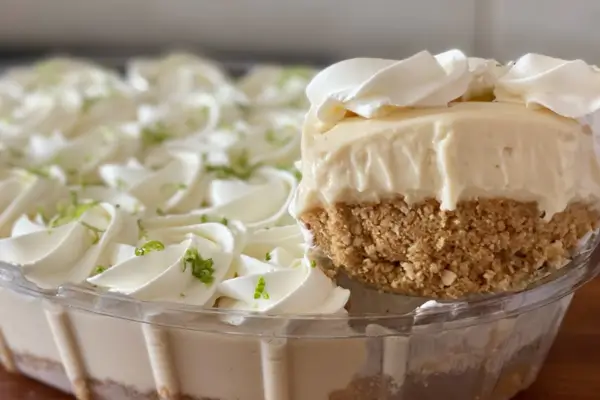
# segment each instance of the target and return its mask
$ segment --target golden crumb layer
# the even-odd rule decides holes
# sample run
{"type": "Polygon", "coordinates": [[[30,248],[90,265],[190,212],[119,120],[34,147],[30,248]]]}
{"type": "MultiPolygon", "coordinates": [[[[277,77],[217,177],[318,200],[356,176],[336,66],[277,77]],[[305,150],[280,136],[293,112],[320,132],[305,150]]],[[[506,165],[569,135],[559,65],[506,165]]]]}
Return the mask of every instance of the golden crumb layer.
{"type": "Polygon", "coordinates": [[[550,221],[543,220],[535,202],[521,202],[505,199],[484,199],[459,203],[455,211],[440,211],[440,203],[433,199],[408,206],[401,197],[372,204],[339,204],[326,209],[320,208],[304,213],[300,218],[314,236],[314,244],[332,260],[334,271],[326,271],[333,276],[338,268],[344,268],[348,275],[384,291],[413,295],[442,298],[455,298],[470,294],[521,289],[539,275],[540,267],[546,265],[557,269],[564,265],[569,253],[584,235],[595,228],[600,214],[585,204],[572,204],[563,212],[554,215],[550,221]]]}

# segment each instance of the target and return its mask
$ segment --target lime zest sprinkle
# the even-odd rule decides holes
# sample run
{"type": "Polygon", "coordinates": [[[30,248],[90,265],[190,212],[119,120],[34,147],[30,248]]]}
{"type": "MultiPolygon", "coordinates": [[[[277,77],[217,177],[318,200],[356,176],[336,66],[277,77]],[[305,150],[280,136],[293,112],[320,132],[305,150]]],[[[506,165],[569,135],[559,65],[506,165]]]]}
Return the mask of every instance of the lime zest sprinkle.
{"type": "Polygon", "coordinates": [[[92,201],[84,203],[80,203],[76,192],[70,191],[71,202],[67,205],[59,204],[57,207],[57,214],[49,220],[48,227],[55,228],[65,224],[79,219],[86,212],[99,204],[97,201],[92,201]]]}
{"type": "Polygon", "coordinates": [[[230,179],[235,178],[243,180],[249,179],[260,164],[252,164],[251,165],[247,151],[243,151],[237,158],[233,159],[229,165],[215,165],[207,164],[205,167],[205,171],[215,173],[217,179],[230,179]]]}
{"type": "Polygon", "coordinates": [[[311,68],[300,66],[292,66],[283,69],[281,73],[277,82],[277,86],[281,88],[287,85],[288,82],[295,78],[310,80],[314,74],[313,70],[311,68]]]}
{"type": "Polygon", "coordinates": [[[317,264],[316,260],[311,260],[310,263],[311,268],[316,268],[317,264]]]}
{"type": "Polygon", "coordinates": [[[187,189],[188,185],[182,182],[178,182],[180,183],[166,183],[160,186],[160,192],[164,194],[169,194],[170,196],[172,192],[175,192],[187,189]]]}
{"type": "Polygon", "coordinates": [[[81,112],[85,114],[89,112],[90,110],[101,98],[100,96],[92,96],[88,97],[84,97],[82,101],[81,108],[81,112]]]}
{"type": "Polygon", "coordinates": [[[160,207],[156,209],[156,214],[160,216],[162,216],[166,215],[165,211],[160,207]]]}
{"type": "Polygon", "coordinates": [[[214,262],[212,258],[204,259],[201,257],[196,248],[188,248],[182,260],[182,272],[185,272],[189,267],[191,271],[191,274],[205,284],[210,285],[214,280],[214,262]]]}
{"type": "Polygon", "coordinates": [[[275,167],[280,170],[285,171],[292,174],[296,178],[299,182],[302,178],[302,174],[294,165],[288,166],[290,165],[279,165],[275,167]]]}
{"type": "Polygon", "coordinates": [[[204,214],[202,216],[201,214],[200,221],[202,223],[207,223],[208,221],[208,215],[204,214]]]}
{"type": "Polygon", "coordinates": [[[93,236],[93,239],[92,244],[97,244],[100,240],[101,236],[105,231],[87,223],[83,221],[79,221],[82,226],[83,226],[91,232],[93,236]]]}
{"type": "Polygon", "coordinates": [[[23,168],[29,173],[46,179],[50,179],[51,177],[50,172],[48,167],[39,167],[29,166],[31,167],[27,167],[23,168]]]}
{"type": "Polygon", "coordinates": [[[226,226],[230,223],[229,222],[227,218],[226,217],[222,217],[220,221],[220,223],[226,226]]]}
{"type": "Polygon", "coordinates": [[[140,247],[135,248],[135,255],[138,256],[143,256],[153,251],[162,251],[166,248],[162,242],[156,240],[152,240],[147,242],[140,247]]]}
{"type": "Polygon", "coordinates": [[[266,282],[264,277],[260,276],[258,279],[255,289],[254,294],[254,299],[263,299],[268,300],[270,297],[267,291],[266,290],[266,282]]]}
{"type": "Polygon", "coordinates": [[[91,276],[95,276],[100,274],[104,272],[109,268],[106,267],[101,265],[97,265],[94,269],[91,276]]]}
{"type": "Polygon", "coordinates": [[[208,107],[204,106],[199,108],[196,113],[188,117],[185,121],[186,128],[191,131],[199,130],[209,116],[210,112],[208,107]]]}
{"type": "Polygon", "coordinates": [[[78,175],[78,170],[75,168],[66,168],[65,171],[70,177],[77,175],[78,175]]]}
{"type": "Polygon", "coordinates": [[[14,158],[23,158],[25,155],[23,151],[16,148],[10,147],[8,147],[7,150],[10,156],[14,158]]]}
{"type": "Polygon", "coordinates": [[[155,145],[159,145],[173,136],[168,132],[167,126],[162,122],[157,122],[152,126],[146,127],[141,130],[141,139],[144,145],[148,147],[155,145]]]}
{"type": "Polygon", "coordinates": [[[120,178],[117,178],[115,182],[116,186],[116,187],[119,191],[123,191],[127,189],[127,185],[126,181],[119,177],[120,178]]]}
{"type": "Polygon", "coordinates": [[[268,261],[270,261],[272,258],[271,254],[269,253],[271,252],[267,252],[265,256],[265,260],[268,261]]]}
{"type": "Polygon", "coordinates": [[[289,135],[285,136],[279,135],[274,129],[270,129],[265,132],[265,139],[268,143],[273,145],[276,146],[284,146],[291,142],[293,138],[293,137],[289,135]]]}
{"type": "Polygon", "coordinates": [[[141,219],[137,219],[137,225],[139,232],[138,237],[139,239],[143,239],[147,237],[147,230],[143,227],[141,219]]]}
{"type": "Polygon", "coordinates": [[[46,214],[46,209],[43,207],[45,206],[37,206],[36,209],[37,214],[39,215],[43,223],[43,224],[47,226],[49,223],[50,219],[46,214]]]}

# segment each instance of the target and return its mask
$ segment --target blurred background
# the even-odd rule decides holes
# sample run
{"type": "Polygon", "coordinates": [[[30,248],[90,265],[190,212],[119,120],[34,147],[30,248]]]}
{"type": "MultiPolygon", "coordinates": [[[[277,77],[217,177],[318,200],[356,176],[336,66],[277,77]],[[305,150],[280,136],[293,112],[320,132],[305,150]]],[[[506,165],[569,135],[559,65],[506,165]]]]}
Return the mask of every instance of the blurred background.
{"type": "Polygon", "coordinates": [[[563,58],[583,58],[592,63],[600,64],[600,0],[433,0],[305,0],[297,1],[273,0],[110,0],[94,1],[70,0],[0,0],[0,56],[26,58],[42,53],[59,51],[110,58],[175,48],[198,50],[219,58],[247,61],[268,60],[296,62],[306,60],[321,63],[354,56],[404,57],[425,48],[435,53],[455,46],[472,55],[507,61],[527,52],[539,52],[563,58]]]}

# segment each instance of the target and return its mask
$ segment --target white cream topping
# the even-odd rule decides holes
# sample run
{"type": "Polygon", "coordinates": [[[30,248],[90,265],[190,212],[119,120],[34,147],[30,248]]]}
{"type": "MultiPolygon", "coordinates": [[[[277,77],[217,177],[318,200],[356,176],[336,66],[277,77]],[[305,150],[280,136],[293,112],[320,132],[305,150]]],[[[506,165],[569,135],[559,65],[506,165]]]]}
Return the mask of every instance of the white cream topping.
{"type": "Polygon", "coordinates": [[[113,291],[130,295],[143,300],[182,302],[209,307],[213,305],[215,292],[220,281],[228,274],[233,259],[238,252],[240,238],[236,237],[236,233],[224,225],[217,223],[207,223],[181,227],[171,227],[156,231],[147,231],[136,250],[132,247],[118,249],[113,260],[113,265],[105,271],[88,279],[90,283],[113,291]],[[148,243],[159,243],[159,247],[154,249],[148,243]],[[149,250],[146,254],[140,254],[140,248],[149,250]]]}
{"type": "Polygon", "coordinates": [[[195,207],[199,207],[198,196],[202,194],[203,190],[208,185],[205,179],[204,164],[202,158],[199,154],[187,152],[178,152],[173,154],[170,160],[163,166],[156,170],[152,170],[141,165],[135,160],[130,160],[128,164],[122,165],[105,164],[99,168],[99,172],[106,184],[114,188],[127,193],[139,199],[148,209],[157,210],[161,213],[166,212],[186,212],[195,207]]]}
{"type": "Polygon", "coordinates": [[[68,197],[68,191],[64,183],[64,177],[59,170],[53,168],[46,171],[34,171],[35,173],[25,170],[18,169],[14,170],[8,170],[0,172],[0,237],[4,237],[9,236],[13,225],[22,215],[34,213],[39,210],[52,209],[53,205],[59,200],[68,197]]]}
{"type": "Polygon", "coordinates": [[[276,107],[293,105],[297,106],[304,107],[306,100],[304,93],[306,86],[310,80],[315,75],[316,71],[305,67],[293,68],[285,68],[278,66],[266,65],[268,66],[258,66],[254,68],[245,76],[239,82],[238,87],[245,95],[249,103],[263,107],[276,107]]]}
{"type": "Polygon", "coordinates": [[[250,236],[235,267],[236,276],[219,284],[219,293],[224,296],[219,302],[219,307],[233,309],[272,313],[309,314],[317,314],[342,312],[349,297],[349,291],[335,286],[320,269],[312,265],[308,259],[304,257],[305,247],[299,227],[295,225],[256,231],[250,236]]]}
{"type": "Polygon", "coordinates": [[[594,113],[600,109],[600,69],[595,66],[589,65],[582,60],[564,60],[536,54],[527,54],[516,61],[512,67],[497,81],[495,88],[495,96],[498,101],[523,103],[528,106],[542,106],[562,116],[572,118],[581,118],[594,113]]]}
{"type": "Polygon", "coordinates": [[[141,59],[133,60],[129,65],[127,70],[128,80],[132,87],[138,90],[141,94],[155,102],[168,101],[184,97],[191,93],[198,92],[211,92],[227,90],[230,83],[227,76],[221,68],[213,61],[185,53],[175,53],[161,59],[141,59]]]}
{"type": "Polygon", "coordinates": [[[51,164],[60,166],[66,173],[69,180],[74,183],[98,182],[99,178],[97,172],[98,168],[107,163],[124,161],[135,155],[140,147],[136,138],[124,131],[109,128],[104,126],[92,130],[71,140],[66,139],[63,135],[57,132],[49,136],[36,135],[31,137],[29,145],[29,152],[28,156],[31,162],[36,165],[44,165],[51,164]]]}
{"type": "Polygon", "coordinates": [[[449,102],[462,96],[467,90],[471,81],[467,57],[458,50],[452,50],[434,56],[425,50],[407,59],[398,61],[393,60],[362,58],[343,61],[333,65],[320,72],[307,86],[306,93],[317,118],[322,123],[330,126],[343,119],[348,110],[366,118],[374,118],[388,113],[390,108],[405,107],[435,107],[446,106],[449,102]]]}
{"type": "Polygon", "coordinates": [[[222,215],[240,221],[250,228],[258,228],[285,223],[291,223],[287,210],[297,186],[297,182],[294,176],[290,173],[272,168],[260,168],[249,181],[233,179],[212,181],[209,188],[209,199],[211,206],[206,212],[217,215],[222,215]]]}
{"type": "Polygon", "coordinates": [[[131,243],[138,237],[135,222],[127,221],[133,217],[109,204],[100,204],[90,207],[80,216],[72,220],[68,219],[61,224],[49,227],[34,223],[25,216],[15,223],[11,238],[0,239],[0,250],[3,261],[21,265],[27,278],[43,287],[53,287],[66,282],[81,283],[86,279],[97,265],[102,264],[114,242],[131,243]]]}

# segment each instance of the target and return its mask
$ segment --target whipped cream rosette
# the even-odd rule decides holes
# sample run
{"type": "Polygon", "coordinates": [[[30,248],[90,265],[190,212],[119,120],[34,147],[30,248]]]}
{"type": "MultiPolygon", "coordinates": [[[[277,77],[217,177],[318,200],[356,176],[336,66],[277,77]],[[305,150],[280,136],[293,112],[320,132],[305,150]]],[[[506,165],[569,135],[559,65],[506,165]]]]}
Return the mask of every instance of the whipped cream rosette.
{"type": "Polygon", "coordinates": [[[139,149],[139,142],[134,132],[128,131],[127,126],[117,127],[100,126],[70,140],[58,132],[47,136],[41,135],[35,135],[30,138],[28,158],[31,164],[39,166],[51,164],[60,166],[65,172],[70,182],[75,183],[95,183],[99,182],[98,168],[107,163],[124,162],[137,154],[139,149]]]}
{"type": "Polygon", "coordinates": [[[86,199],[102,203],[108,203],[129,213],[136,216],[144,214],[146,210],[145,205],[137,198],[127,193],[116,188],[100,185],[89,185],[70,186],[70,190],[76,194],[79,198],[86,199]]]}
{"type": "Polygon", "coordinates": [[[594,136],[594,146],[597,156],[600,157],[600,116],[598,112],[600,108],[600,69],[596,66],[587,64],[584,60],[564,60],[537,54],[526,54],[511,65],[508,70],[497,82],[494,93],[497,101],[522,103],[529,107],[542,107],[550,110],[559,115],[569,118],[577,119],[581,124],[589,127],[594,136]]]}
{"type": "Polygon", "coordinates": [[[199,93],[201,94],[191,94],[179,100],[168,102],[155,106],[147,105],[140,107],[138,117],[141,124],[141,138],[145,145],[149,146],[195,134],[201,134],[212,131],[221,126],[229,126],[241,118],[241,110],[236,103],[229,99],[221,99],[213,95],[199,93]]]}
{"type": "MultiPolygon", "coordinates": [[[[109,268],[88,279],[89,282],[109,290],[130,295],[142,300],[158,300],[176,302],[181,302],[209,307],[213,305],[218,283],[230,273],[232,260],[236,257],[243,242],[244,231],[236,228],[235,224],[229,226],[219,223],[210,222],[186,226],[166,226],[162,228],[157,225],[152,229],[143,231],[143,237],[137,247],[121,246],[115,253],[116,257],[109,268]]],[[[144,221],[139,224],[144,226],[144,221]]]]}
{"type": "Polygon", "coordinates": [[[300,142],[301,138],[300,127],[304,119],[304,112],[293,110],[266,110],[258,109],[252,111],[248,116],[247,123],[248,129],[238,138],[237,147],[246,148],[252,163],[270,165],[280,167],[289,167],[300,158],[300,142]]]}
{"type": "Polygon", "coordinates": [[[270,167],[261,167],[252,172],[250,176],[240,175],[230,175],[233,171],[214,166],[213,171],[217,179],[212,180],[209,185],[207,198],[209,205],[208,209],[201,211],[210,214],[219,215],[242,222],[249,228],[255,229],[263,227],[293,223],[287,211],[298,183],[296,178],[292,173],[270,167]]]}
{"type": "Polygon", "coordinates": [[[112,88],[116,90],[130,90],[116,72],[103,68],[96,64],[79,59],[71,58],[56,57],[28,66],[21,66],[9,68],[0,79],[0,88],[12,88],[12,93],[24,95],[34,92],[59,92],[66,89],[90,95],[98,94],[108,88],[112,88]]]}
{"type": "Polygon", "coordinates": [[[15,148],[22,148],[26,146],[28,138],[34,135],[50,135],[56,132],[67,135],[73,130],[77,122],[81,107],[81,98],[74,92],[69,91],[53,95],[42,93],[33,93],[27,96],[13,109],[8,113],[4,113],[0,135],[0,140],[15,148]]]}
{"type": "Polygon", "coordinates": [[[100,167],[99,172],[106,184],[111,187],[127,193],[139,199],[149,210],[153,210],[160,214],[166,212],[178,211],[183,212],[199,207],[208,184],[203,158],[200,154],[189,152],[176,152],[170,154],[170,159],[163,165],[156,169],[152,169],[144,166],[134,159],[125,164],[120,165],[114,164],[105,164],[100,167]]]}
{"type": "Polygon", "coordinates": [[[102,69],[92,64],[66,59],[55,59],[41,63],[34,67],[9,70],[0,81],[0,87],[10,87],[19,99],[9,111],[4,110],[2,114],[3,125],[2,134],[3,138],[9,135],[28,136],[35,134],[47,135],[58,132],[67,137],[75,136],[99,125],[109,124],[113,125],[118,122],[135,119],[136,106],[132,90],[113,72],[102,69]]]}
{"type": "Polygon", "coordinates": [[[223,91],[229,91],[230,84],[227,74],[221,69],[219,65],[210,60],[186,53],[174,53],[165,57],[154,59],[140,59],[134,60],[128,65],[127,72],[128,81],[133,88],[137,90],[144,99],[154,102],[177,99],[190,93],[213,93],[223,91]]]}
{"type": "Polygon", "coordinates": [[[75,199],[69,204],[65,204],[56,214],[45,221],[38,217],[33,221],[24,215],[14,224],[11,236],[0,240],[0,252],[2,261],[22,266],[25,277],[43,288],[55,287],[67,282],[82,283],[98,266],[106,263],[116,243],[127,243],[134,244],[138,236],[138,229],[134,218],[124,211],[110,204],[87,201],[82,203],[75,199]]]}
{"type": "Polygon", "coordinates": [[[9,236],[14,222],[24,214],[32,214],[39,210],[53,210],[55,204],[60,200],[68,197],[68,190],[64,183],[64,176],[58,168],[53,167],[48,169],[23,169],[17,168],[0,170],[0,237],[9,236]]]}
{"type": "Polygon", "coordinates": [[[449,102],[462,96],[467,90],[471,82],[467,56],[458,50],[451,50],[434,56],[425,51],[403,60],[392,60],[365,58],[352,59],[340,62],[329,67],[319,73],[306,88],[306,93],[311,105],[316,108],[316,116],[324,125],[332,125],[344,118],[348,111],[366,118],[372,118],[384,115],[395,107],[423,107],[446,106],[449,102]]]}
{"type": "Polygon", "coordinates": [[[337,287],[325,274],[305,257],[305,246],[300,228],[296,225],[259,230],[251,234],[235,267],[235,277],[223,281],[219,286],[219,293],[223,296],[219,301],[219,307],[233,309],[272,313],[303,314],[316,314],[333,313],[343,311],[349,296],[348,290],[337,287]]]}
{"type": "Polygon", "coordinates": [[[248,102],[258,107],[290,107],[305,108],[308,104],[306,101],[305,90],[306,86],[316,73],[315,69],[308,67],[287,67],[268,65],[263,65],[254,68],[238,82],[237,87],[243,92],[246,97],[248,102]]]}

